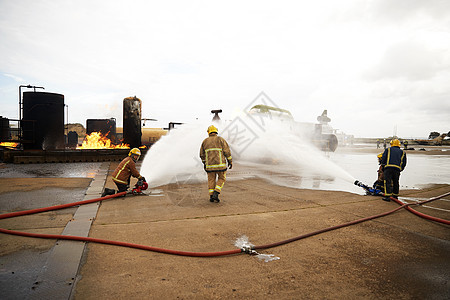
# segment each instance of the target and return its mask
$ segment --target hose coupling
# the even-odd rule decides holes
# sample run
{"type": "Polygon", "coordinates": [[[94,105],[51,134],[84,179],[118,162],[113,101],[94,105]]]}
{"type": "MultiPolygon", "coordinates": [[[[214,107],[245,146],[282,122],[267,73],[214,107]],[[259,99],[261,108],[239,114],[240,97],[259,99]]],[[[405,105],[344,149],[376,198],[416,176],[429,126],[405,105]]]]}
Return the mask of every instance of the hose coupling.
{"type": "Polygon", "coordinates": [[[258,253],[254,250],[252,246],[248,245],[244,246],[243,246],[241,250],[242,252],[252,255],[257,255],[258,253]]]}

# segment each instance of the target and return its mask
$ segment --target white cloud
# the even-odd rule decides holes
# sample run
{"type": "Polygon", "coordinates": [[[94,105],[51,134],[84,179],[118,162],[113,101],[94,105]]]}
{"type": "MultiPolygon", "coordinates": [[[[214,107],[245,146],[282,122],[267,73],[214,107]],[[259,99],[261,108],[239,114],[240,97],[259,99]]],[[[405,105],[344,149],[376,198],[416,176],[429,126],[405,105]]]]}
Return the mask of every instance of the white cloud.
{"type": "Polygon", "coordinates": [[[403,41],[392,45],[387,50],[381,61],[371,70],[366,75],[367,79],[376,80],[386,78],[405,78],[412,81],[421,80],[425,80],[433,78],[438,73],[449,69],[450,65],[448,64],[450,56],[450,50],[444,51],[439,49],[433,50],[429,49],[426,45],[413,41],[403,41]]]}

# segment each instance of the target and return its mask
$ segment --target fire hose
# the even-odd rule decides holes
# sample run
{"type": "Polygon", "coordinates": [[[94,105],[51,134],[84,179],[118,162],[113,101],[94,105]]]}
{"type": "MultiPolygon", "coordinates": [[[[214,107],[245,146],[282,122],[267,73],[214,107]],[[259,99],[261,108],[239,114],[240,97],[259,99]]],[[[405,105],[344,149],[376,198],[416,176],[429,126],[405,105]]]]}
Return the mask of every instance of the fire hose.
{"type": "MultiPolygon", "coordinates": [[[[410,205],[412,204],[405,206],[406,209],[414,214],[423,218],[448,225],[450,225],[450,221],[448,220],[443,219],[424,214],[411,208],[410,205]]],[[[436,197],[417,203],[417,205],[421,205],[438,199],[446,196],[450,195],[450,192],[437,197],[436,197]]],[[[405,204],[399,200],[395,198],[391,197],[390,199],[401,205],[405,204]]]]}
{"type": "MultiPolygon", "coordinates": [[[[174,250],[155,247],[131,243],[79,236],[56,235],[50,234],[39,234],[10,230],[0,228],[0,233],[29,237],[49,239],[71,240],[78,241],[106,244],[133,248],[174,255],[196,257],[206,257],[223,256],[242,253],[257,254],[256,249],[266,249],[276,247],[319,234],[353,225],[385,216],[393,213],[404,208],[418,215],[427,219],[445,224],[450,225],[450,221],[432,217],[418,212],[408,207],[414,205],[421,205],[450,195],[450,192],[421,202],[405,204],[394,198],[390,198],[401,205],[395,209],[379,214],[338,225],[319,230],[278,242],[263,245],[243,247],[242,249],[237,249],[225,251],[211,252],[194,252],[174,250]]],[[[4,214],[0,215],[0,219],[2,219],[31,214],[58,209],[105,200],[125,195],[125,192],[120,193],[99,198],[50,207],[4,214]]]]}

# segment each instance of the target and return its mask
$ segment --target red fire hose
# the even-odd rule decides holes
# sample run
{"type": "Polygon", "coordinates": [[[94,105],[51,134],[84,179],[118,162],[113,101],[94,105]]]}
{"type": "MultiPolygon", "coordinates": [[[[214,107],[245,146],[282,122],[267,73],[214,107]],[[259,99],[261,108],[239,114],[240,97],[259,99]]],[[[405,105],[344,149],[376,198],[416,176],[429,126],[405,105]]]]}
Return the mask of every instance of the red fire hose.
{"type": "Polygon", "coordinates": [[[202,257],[221,256],[240,253],[242,249],[237,249],[233,250],[217,252],[192,252],[172,250],[131,243],[116,241],[95,238],[75,236],[60,235],[42,234],[37,234],[18,231],[9,230],[0,228],[0,232],[2,233],[21,236],[40,238],[49,239],[70,240],[99,243],[133,248],[163,253],[183,256],[202,257]]]}
{"type": "MultiPolygon", "coordinates": [[[[61,235],[39,234],[9,230],[0,228],[0,233],[30,237],[50,239],[73,240],[87,242],[91,242],[114,245],[139,249],[168,254],[196,257],[204,257],[223,256],[244,252],[252,254],[254,249],[266,249],[271,248],[289,243],[326,232],[356,224],[382,217],[393,213],[403,208],[408,208],[412,205],[419,205],[433,201],[444,197],[450,195],[450,192],[436,197],[417,203],[404,204],[399,201],[395,201],[401,205],[401,206],[393,210],[380,214],[364,218],[339,225],[327,228],[299,236],[279,242],[247,248],[215,252],[193,252],[173,250],[117,241],[108,240],[86,237],[61,235]]],[[[1,219],[47,211],[104,200],[120,196],[126,193],[125,192],[104,197],[67,204],[38,209],[0,215],[1,219]]],[[[422,216],[427,216],[428,219],[450,225],[450,221],[439,219],[420,213],[418,214],[422,216]]],[[[415,213],[419,213],[411,209],[415,213]]]]}
{"type": "Polygon", "coordinates": [[[122,192],[116,194],[103,197],[71,203],[53,206],[42,208],[28,210],[9,213],[4,214],[0,215],[0,219],[4,219],[14,217],[33,214],[37,213],[44,212],[66,208],[79,205],[97,202],[108,199],[126,195],[126,192],[122,192]]]}
{"type": "MultiPolygon", "coordinates": [[[[405,206],[406,209],[416,215],[426,219],[442,223],[448,225],[450,225],[450,221],[448,220],[442,219],[424,214],[411,208],[410,205],[420,205],[439,199],[444,197],[450,195],[450,192],[447,193],[437,197],[431,198],[427,200],[421,202],[409,204],[408,206],[405,206]]],[[[391,198],[392,200],[399,204],[403,206],[403,203],[399,200],[392,197],[391,198]]]]}

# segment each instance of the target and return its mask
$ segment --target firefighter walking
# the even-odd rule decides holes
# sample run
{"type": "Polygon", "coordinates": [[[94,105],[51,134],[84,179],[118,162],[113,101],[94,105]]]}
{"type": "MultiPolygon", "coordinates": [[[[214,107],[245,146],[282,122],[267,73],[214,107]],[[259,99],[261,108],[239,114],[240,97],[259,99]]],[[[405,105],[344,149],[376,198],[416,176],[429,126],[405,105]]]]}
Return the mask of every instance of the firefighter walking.
{"type": "Polygon", "coordinates": [[[404,170],[407,162],[406,153],[402,150],[400,148],[401,145],[399,139],[393,139],[390,143],[391,147],[385,150],[382,156],[381,163],[384,167],[384,180],[385,196],[382,200],[390,201],[390,197],[398,198],[399,192],[399,182],[400,172],[404,170]]]}
{"type": "Polygon", "coordinates": [[[214,125],[210,125],[207,130],[209,136],[202,143],[200,150],[200,157],[204,166],[204,170],[207,172],[208,178],[208,187],[211,202],[220,202],[219,197],[218,197],[221,192],[226,179],[227,165],[230,170],[232,167],[232,161],[231,152],[228,144],[224,138],[218,136],[218,130],[214,125]]]}

